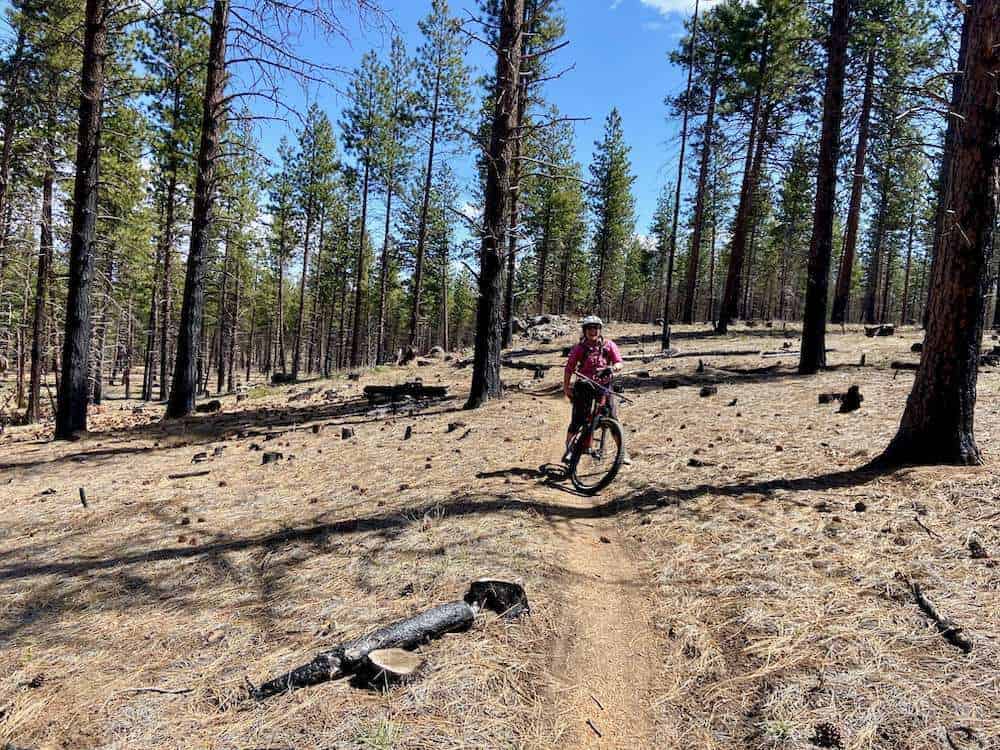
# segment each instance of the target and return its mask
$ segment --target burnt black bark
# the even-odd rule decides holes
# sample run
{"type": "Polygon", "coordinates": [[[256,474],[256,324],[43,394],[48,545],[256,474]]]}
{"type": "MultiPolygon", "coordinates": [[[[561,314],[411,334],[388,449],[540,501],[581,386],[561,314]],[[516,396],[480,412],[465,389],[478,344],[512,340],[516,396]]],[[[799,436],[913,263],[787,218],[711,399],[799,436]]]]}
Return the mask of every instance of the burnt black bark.
{"type": "Polygon", "coordinates": [[[504,0],[501,15],[500,33],[496,69],[496,91],[485,190],[484,225],[480,256],[479,293],[471,390],[465,408],[477,408],[490,399],[498,398],[501,393],[500,366],[501,336],[500,326],[501,302],[501,253],[506,237],[506,222],[509,216],[510,174],[518,104],[524,0],[504,0]]]}
{"type": "Polygon", "coordinates": [[[840,135],[843,111],[844,81],[853,0],[834,0],[828,47],[827,77],[818,165],[816,200],[807,276],[807,284],[799,369],[799,374],[813,374],[826,365],[825,338],[829,277],[832,257],[833,227],[837,177],[837,159],[840,148],[840,135]]]}
{"type": "Polygon", "coordinates": [[[1000,69],[1000,48],[996,44],[996,29],[1000,27],[1000,2],[983,0],[970,5],[965,17],[963,38],[967,38],[966,74],[959,87],[954,149],[948,164],[946,204],[948,208],[931,286],[937,287],[930,297],[930,309],[921,362],[896,435],[876,463],[883,465],[922,463],[981,464],[983,459],[973,435],[977,377],[992,245],[991,239],[998,213],[998,196],[994,188],[1000,178],[1000,99],[996,92],[996,71],[1000,69]]]}
{"type": "Polygon", "coordinates": [[[855,256],[864,182],[865,167],[870,126],[870,116],[874,95],[874,79],[876,64],[876,49],[874,44],[868,53],[862,106],[859,119],[858,136],[852,180],[852,187],[843,249],[840,261],[831,317],[831,323],[842,324],[846,319],[855,256]]]}
{"type": "Polygon", "coordinates": [[[215,0],[211,24],[208,64],[203,105],[201,133],[190,242],[184,293],[174,367],[173,381],[166,413],[171,419],[186,416],[193,412],[198,384],[198,348],[204,313],[205,277],[211,228],[214,220],[214,205],[216,198],[215,172],[220,150],[221,130],[224,118],[224,92],[227,78],[226,63],[226,42],[229,18],[229,0],[215,0]]]}
{"type": "Polygon", "coordinates": [[[710,162],[715,109],[719,85],[722,56],[721,50],[716,50],[713,62],[707,113],[704,128],[695,205],[693,232],[687,271],[685,300],[680,321],[689,325],[694,322],[695,300],[704,230],[704,216],[709,166],[710,162]]]}
{"type": "Polygon", "coordinates": [[[67,305],[62,363],[55,431],[56,439],[69,439],[77,432],[87,428],[88,382],[88,368],[91,339],[91,287],[93,272],[99,174],[101,119],[107,49],[107,0],[86,0],[85,31],[73,204],[67,305]]]}

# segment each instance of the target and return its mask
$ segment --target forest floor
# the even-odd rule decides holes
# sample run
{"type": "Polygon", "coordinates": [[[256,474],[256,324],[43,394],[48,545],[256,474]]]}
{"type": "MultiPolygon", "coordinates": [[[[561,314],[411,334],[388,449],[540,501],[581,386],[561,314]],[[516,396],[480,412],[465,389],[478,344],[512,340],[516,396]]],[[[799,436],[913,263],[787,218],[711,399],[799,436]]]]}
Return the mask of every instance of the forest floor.
{"type": "MultiPolygon", "coordinates": [[[[797,350],[797,331],[740,327],[722,338],[701,327],[677,329],[677,357],[661,358],[652,326],[610,326],[626,357],[627,405],[620,410],[633,463],[598,497],[587,498],[548,478],[541,465],[558,462],[568,413],[557,366],[536,381],[528,370],[504,369],[507,397],[472,413],[461,411],[471,372],[450,362],[364,370],[358,382],[344,378],[253,390],[243,404],[224,396],[222,413],[162,423],[162,406],[110,399],[90,416],[92,431],[76,443],[50,442],[50,426],[9,428],[0,439],[0,743],[23,748],[811,748],[825,745],[859,749],[1000,748],[1000,480],[994,436],[1000,438],[1000,371],[981,370],[975,427],[988,464],[980,468],[919,468],[876,474],[859,470],[890,440],[914,375],[889,368],[891,360],[915,361],[916,328],[872,340],[858,330],[830,333],[830,369],[814,378],[796,375],[796,356],[761,356],[797,350]],[[523,581],[533,613],[513,623],[483,615],[471,630],[420,647],[429,666],[417,681],[382,694],[339,680],[253,704],[244,689],[308,661],[321,649],[461,595],[470,581],[487,575],[523,581]],[[454,398],[422,408],[372,412],[359,396],[364,385],[417,378],[450,386],[454,398]],[[940,611],[964,628],[974,647],[967,655],[947,642],[915,603],[907,582],[915,580],[940,611]],[[819,393],[844,391],[856,383],[864,396],[862,409],[846,415],[816,401],[819,393]],[[262,451],[283,452],[283,460],[263,466],[262,451]],[[822,736],[827,723],[841,736],[839,745],[822,736]],[[973,539],[990,557],[975,557],[973,539]]],[[[558,365],[570,338],[542,346],[519,338],[510,359],[558,365]]]]}

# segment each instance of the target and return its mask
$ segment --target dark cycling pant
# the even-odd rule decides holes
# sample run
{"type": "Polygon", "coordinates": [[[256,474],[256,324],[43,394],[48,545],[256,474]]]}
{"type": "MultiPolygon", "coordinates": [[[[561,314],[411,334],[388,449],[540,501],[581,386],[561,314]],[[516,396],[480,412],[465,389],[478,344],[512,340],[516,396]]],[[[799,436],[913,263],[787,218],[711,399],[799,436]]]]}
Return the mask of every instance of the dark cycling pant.
{"type": "MultiPolygon", "coordinates": [[[[578,380],[574,383],[572,405],[572,416],[569,431],[575,433],[589,422],[596,402],[599,398],[600,394],[597,388],[587,381],[578,380]]],[[[612,418],[617,419],[615,398],[610,400],[610,409],[612,418]]]]}

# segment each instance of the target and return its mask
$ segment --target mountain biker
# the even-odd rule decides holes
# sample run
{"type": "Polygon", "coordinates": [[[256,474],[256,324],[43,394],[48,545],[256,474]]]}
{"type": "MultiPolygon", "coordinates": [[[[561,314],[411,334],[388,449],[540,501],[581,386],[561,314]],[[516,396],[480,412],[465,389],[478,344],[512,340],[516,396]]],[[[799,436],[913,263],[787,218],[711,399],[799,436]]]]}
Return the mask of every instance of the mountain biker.
{"type": "MultiPolygon", "coordinates": [[[[609,382],[611,371],[620,371],[623,366],[623,359],[616,344],[602,335],[603,321],[595,315],[590,315],[581,320],[582,338],[570,351],[564,371],[563,393],[573,404],[571,423],[568,429],[566,441],[568,455],[570,442],[578,430],[585,425],[591,415],[595,400],[599,397],[599,392],[593,384],[579,378],[571,385],[572,376],[577,373],[597,382],[609,382]]],[[[611,398],[610,405],[612,419],[617,419],[617,408],[615,399],[611,398]]],[[[626,453],[623,463],[632,464],[626,453]]]]}

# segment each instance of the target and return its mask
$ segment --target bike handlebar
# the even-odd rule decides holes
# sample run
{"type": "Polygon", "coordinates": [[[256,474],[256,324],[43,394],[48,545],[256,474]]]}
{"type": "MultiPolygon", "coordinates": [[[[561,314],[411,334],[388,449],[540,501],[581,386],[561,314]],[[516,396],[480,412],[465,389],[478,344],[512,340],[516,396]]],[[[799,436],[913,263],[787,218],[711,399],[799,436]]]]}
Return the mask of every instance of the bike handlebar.
{"type": "Polygon", "coordinates": [[[634,402],[626,397],[613,391],[610,387],[605,385],[589,378],[581,373],[577,372],[576,374],[577,378],[588,382],[597,387],[610,396],[617,398],[625,403],[634,404],[634,402]]]}

